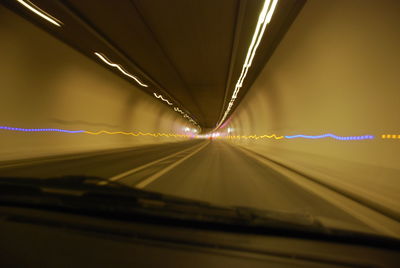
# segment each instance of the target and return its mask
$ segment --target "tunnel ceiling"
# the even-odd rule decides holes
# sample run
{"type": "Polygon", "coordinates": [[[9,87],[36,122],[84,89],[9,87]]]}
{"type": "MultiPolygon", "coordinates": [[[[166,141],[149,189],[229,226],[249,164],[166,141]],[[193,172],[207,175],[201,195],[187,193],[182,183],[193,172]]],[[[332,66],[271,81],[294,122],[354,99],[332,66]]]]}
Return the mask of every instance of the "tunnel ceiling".
{"type": "MultiPolygon", "coordinates": [[[[61,27],[54,27],[13,0],[5,0],[5,5],[57,37],[121,76],[137,86],[136,82],[120,73],[119,71],[104,64],[93,53],[100,52],[111,61],[119,64],[149,86],[140,88],[151,94],[155,93],[160,94],[190,115],[204,129],[213,129],[222,117],[227,106],[242,68],[264,0],[120,0],[116,1],[104,0],[66,0],[62,1],[32,0],[31,2],[64,23],[61,27]]],[[[267,27],[254,60],[232,111],[240,101],[272,54],[275,48],[299,12],[306,0],[280,0],[270,23],[267,27]]]]}

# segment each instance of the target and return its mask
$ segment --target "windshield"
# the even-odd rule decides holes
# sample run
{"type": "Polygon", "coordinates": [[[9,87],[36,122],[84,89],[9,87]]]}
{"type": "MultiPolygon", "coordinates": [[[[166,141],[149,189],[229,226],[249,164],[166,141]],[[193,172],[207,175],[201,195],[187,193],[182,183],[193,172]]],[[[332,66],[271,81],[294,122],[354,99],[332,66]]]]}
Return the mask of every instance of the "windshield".
{"type": "MultiPolygon", "coordinates": [[[[399,2],[393,1],[283,1],[172,1],[132,1],[128,4],[103,1],[92,8],[93,1],[71,1],[67,4],[38,0],[34,4],[29,1],[6,1],[0,8],[1,59],[0,122],[0,188],[13,182],[43,188],[43,182],[71,191],[85,185],[84,191],[97,190],[133,189],[129,193],[148,192],[179,198],[180,202],[191,204],[190,212],[196,213],[196,206],[208,205],[225,208],[243,208],[254,213],[277,213],[279,220],[298,223],[311,219],[328,228],[400,238],[400,185],[399,181],[400,139],[398,111],[400,96],[399,64],[400,60],[399,2]]],[[[25,191],[16,191],[15,196],[24,197],[25,191]]],[[[110,199],[108,206],[119,206],[110,199]]]]}

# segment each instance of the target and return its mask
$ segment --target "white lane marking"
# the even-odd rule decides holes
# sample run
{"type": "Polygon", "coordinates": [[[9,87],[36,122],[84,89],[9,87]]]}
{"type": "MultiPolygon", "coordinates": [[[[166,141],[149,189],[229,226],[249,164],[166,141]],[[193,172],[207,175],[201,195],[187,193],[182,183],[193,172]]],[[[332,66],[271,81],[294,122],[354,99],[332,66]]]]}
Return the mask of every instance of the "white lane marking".
{"type": "Polygon", "coordinates": [[[189,154],[175,162],[171,165],[161,170],[149,177],[137,184],[135,187],[141,189],[145,187],[157,179],[171,170],[192,156],[197,153],[210,143],[207,141],[204,143],[198,148],[189,154]]]}
{"type": "Polygon", "coordinates": [[[248,149],[238,146],[234,148],[240,149],[244,154],[269,167],[281,174],[294,183],[306,190],[316,195],[353,216],[368,226],[380,233],[400,238],[400,224],[396,221],[351,199],[312,181],[303,176],[300,175],[260,156],[248,149]]]}
{"type": "MultiPolygon", "coordinates": [[[[172,158],[176,156],[192,149],[199,146],[197,143],[196,145],[186,149],[164,157],[148,163],[144,165],[137,167],[122,173],[114,176],[108,179],[108,181],[116,181],[135,173],[139,171],[149,167],[158,163],[166,160],[170,158],[172,158]]],[[[107,181],[103,181],[103,182],[98,183],[102,185],[104,184],[107,184],[107,181]]]]}

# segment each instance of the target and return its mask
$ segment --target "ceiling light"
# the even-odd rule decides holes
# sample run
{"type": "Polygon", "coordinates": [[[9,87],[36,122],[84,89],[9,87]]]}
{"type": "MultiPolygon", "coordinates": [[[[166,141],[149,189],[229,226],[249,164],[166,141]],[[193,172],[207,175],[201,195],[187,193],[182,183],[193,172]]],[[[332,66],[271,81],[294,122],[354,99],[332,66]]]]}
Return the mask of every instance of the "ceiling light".
{"type": "Polygon", "coordinates": [[[156,98],[160,98],[161,100],[165,102],[169,105],[174,105],[166,99],[162,97],[164,96],[160,95],[162,94],[158,95],[155,93],[153,93],[156,98]]]}
{"type": "Polygon", "coordinates": [[[55,18],[32,3],[30,1],[26,0],[15,0],[19,3],[34,13],[51,23],[59,27],[63,24],[61,21],[55,18]]]}
{"type": "MultiPolygon", "coordinates": [[[[144,87],[148,87],[148,85],[144,84],[137,78],[131,74],[127,72],[118,64],[116,64],[112,62],[103,54],[96,52],[93,53],[108,65],[116,68],[120,71],[125,75],[133,79],[142,86],[144,87]]],[[[186,114],[180,109],[178,107],[174,107],[175,111],[180,113],[192,123],[197,126],[198,125],[190,116],[186,114]]],[[[159,95],[154,92],[152,93],[155,97],[160,99],[165,102],[169,105],[173,106],[173,103],[163,97],[161,94],[159,95]]]]}
{"type": "Polygon", "coordinates": [[[218,128],[223,123],[230,111],[238,94],[249,69],[251,65],[257,49],[264,33],[266,26],[270,21],[277,4],[278,0],[270,0],[265,0],[263,8],[259,16],[257,25],[250,45],[248,50],[244,64],[243,64],[241,73],[237,82],[233,93],[230,101],[222,119],[220,121],[216,128],[218,128]]]}
{"type": "Polygon", "coordinates": [[[98,57],[104,62],[108,65],[116,68],[125,75],[133,79],[140,85],[144,87],[148,87],[149,86],[143,83],[136,77],[126,71],[118,64],[116,64],[112,62],[104,55],[100,53],[96,52],[94,54],[98,57]]]}
{"type": "Polygon", "coordinates": [[[185,113],[177,107],[174,107],[174,109],[175,111],[180,113],[183,114],[185,113]]]}

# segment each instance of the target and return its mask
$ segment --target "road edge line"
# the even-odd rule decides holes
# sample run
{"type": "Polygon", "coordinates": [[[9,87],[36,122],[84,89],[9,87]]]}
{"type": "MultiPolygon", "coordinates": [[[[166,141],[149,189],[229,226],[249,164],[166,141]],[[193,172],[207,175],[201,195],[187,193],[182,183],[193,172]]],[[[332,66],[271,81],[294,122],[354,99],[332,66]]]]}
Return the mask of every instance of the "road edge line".
{"type": "Polygon", "coordinates": [[[377,231],[384,234],[400,238],[400,223],[394,219],[369,207],[362,203],[327,187],[308,178],[308,176],[289,168],[285,168],[284,165],[280,164],[268,159],[249,149],[241,147],[240,145],[235,147],[248,156],[254,159],[260,163],[268,166],[281,174],[294,183],[306,190],[316,195],[330,203],[345,211],[365,224],[377,231]]]}

